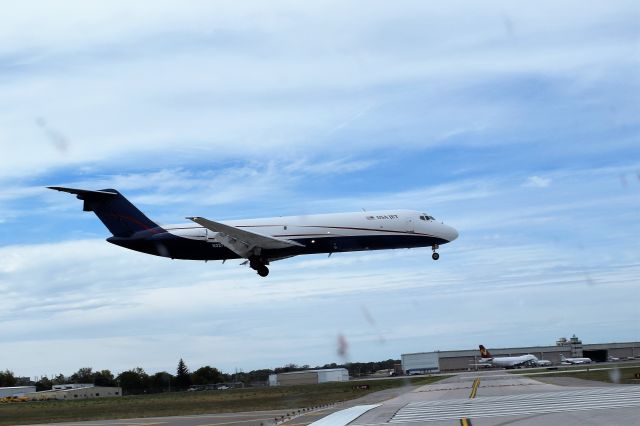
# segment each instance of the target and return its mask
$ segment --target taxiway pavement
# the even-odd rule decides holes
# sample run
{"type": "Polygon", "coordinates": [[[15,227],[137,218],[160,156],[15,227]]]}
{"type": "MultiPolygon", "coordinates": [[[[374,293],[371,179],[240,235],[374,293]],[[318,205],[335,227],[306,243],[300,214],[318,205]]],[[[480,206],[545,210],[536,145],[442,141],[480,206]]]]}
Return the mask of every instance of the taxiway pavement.
{"type": "Polygon", "coordinates": [[[555,424],[570,425],[633,425],[640,419],[640,386],[630,385],[595,385],[591,382],[586,386],[559,386],[500,371],[485,372],[460,374],[431,385],[427,385],[384,402],[381,406],[369,411],[351,423],[352,426],[443,425],[485,426],[494,425],[551,425],[555,424]]]}

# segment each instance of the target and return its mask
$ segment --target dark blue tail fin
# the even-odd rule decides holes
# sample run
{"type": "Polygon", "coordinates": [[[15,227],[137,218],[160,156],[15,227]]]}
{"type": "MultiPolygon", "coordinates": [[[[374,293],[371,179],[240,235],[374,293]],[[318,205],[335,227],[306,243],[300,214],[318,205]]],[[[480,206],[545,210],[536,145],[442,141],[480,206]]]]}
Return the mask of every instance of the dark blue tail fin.
{"type": "Polygon", "coordinates": [[[93,211],[114,236],[119,237],[129,237],[136,232],[157,227],[158,225],[149,219],[123,196],[117,191],[113,189],[105,189],[97,191],[58,187],[48,187],[51,189],[76,194],[77,198],[84,201],[83,211],[93,211]]]}

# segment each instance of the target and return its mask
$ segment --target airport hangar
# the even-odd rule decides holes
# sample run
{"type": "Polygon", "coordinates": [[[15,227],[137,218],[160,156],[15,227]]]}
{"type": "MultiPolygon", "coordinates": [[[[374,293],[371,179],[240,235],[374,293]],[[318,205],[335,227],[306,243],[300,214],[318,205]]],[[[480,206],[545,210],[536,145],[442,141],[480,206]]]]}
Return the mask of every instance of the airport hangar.
{"type": "MultiPolygon", "coordinates": [[[[570,339],[559,339],[555,346],[543,346],[512,348],[488,348],[492,356],[498,357],[503,356],[515,356],[531,354],[542,360],[548,360],[555,364],[561,364],[561,355],[568,357],[589,357],[595,362],[602,362],[607,361],[609,357],[615,357],[622,360],[632,358],[640,358],[640,342],[605,343],[597,344],[584,344],[574,336],[570,339]]],[[[480,360],[479,349],[466,350],[441,351],[401,354],[402,370],[404,374],[413,374],[434,373],[442,371],[450,371],[475,369],[480,360]]]]}

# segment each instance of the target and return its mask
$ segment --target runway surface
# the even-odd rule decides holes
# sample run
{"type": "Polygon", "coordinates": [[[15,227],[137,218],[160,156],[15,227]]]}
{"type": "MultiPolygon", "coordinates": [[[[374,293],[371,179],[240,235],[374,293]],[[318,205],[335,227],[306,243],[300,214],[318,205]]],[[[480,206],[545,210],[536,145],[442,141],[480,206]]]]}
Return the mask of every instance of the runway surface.
{"type": "Polygon", "coordinates": [[[473,374],[462,374],[432,385],[424,386],[383,403],[380,407],[369,411],[350,424],[355,426],[392,425],[473,425],[477,426],[500,425],[538,425],[542,424],[585,425],[627,425],[636,424],[640,416],[640,386],[627,385],[623,386],[594,386],[592,382],[584,382],[590,387],[558,386],[498,371],[473,374]]]}
{"type": "MultiPolygon", "coordinates": [[[[559,386],[500,371],[460,374],[431,385],[388,390],[371,394],[359,399],[294,417],[280,424],[288,426],[304,426],[323,419],[335,412],[357,406],[371,405],[371,409],[351,422],[350,426],[445,425],[479,426],[500,425],[604,425],[636,425],[640,416],[640,385],[610,385],[573,379],[566,382],[572,386],[559,386]]],[[[276,424],[275,419],[296,410],[278,410],[244,413],[235,413],[67,423],[58,423],[57,426],[148,426],[155,425],[178,426],[213,426],[222,425],[245,426],[264,426],[276,424]]],[[[342,422],[331,426],[343,426],[342,422]]]]}

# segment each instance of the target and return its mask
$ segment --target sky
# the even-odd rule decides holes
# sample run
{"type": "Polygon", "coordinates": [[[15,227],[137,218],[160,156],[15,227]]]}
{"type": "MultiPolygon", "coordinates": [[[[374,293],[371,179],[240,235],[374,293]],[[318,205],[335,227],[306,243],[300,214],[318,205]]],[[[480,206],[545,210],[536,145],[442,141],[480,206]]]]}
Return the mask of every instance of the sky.
{"type": "Polygon", "coordinates": [[[0,370],[9,369],[19,376],[68,375],[83,367],[120,372],[140,366],[150,373],[174,370],[181,357],[192,370],[208,364],[226,372],[284,366],[398,359],[402,353],[440,350],[550,345],[558,338],[576,334],[585,343],[640,341],[638,302],[640,271],[640,5],[637,1],[552,2],[294,1],[127,1],[6,1],[0,21],[0,370]],[[412,209],[427,212],[459,230],[460,238],[440,249],[440,261],[432,261],[430,248],[297,257],[273,263],[265,280],[239,261],[219,262],[174,261],[130,251],[107,243],[108,230],[72,196],[44,188],[51,185],[118,190],[158,223],[181,223],[187,215],[216,220],[381,209],[412,209]],[[341,340],[347,341],[346,353],[339,353],[341,340]]]}

